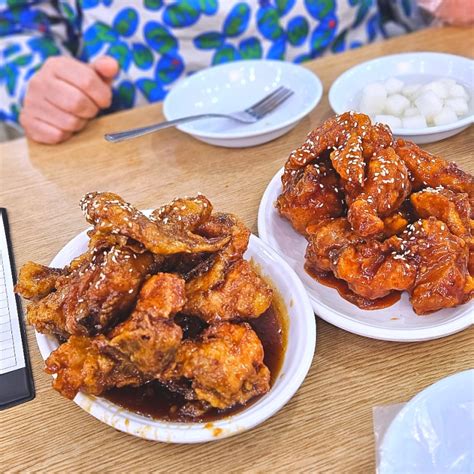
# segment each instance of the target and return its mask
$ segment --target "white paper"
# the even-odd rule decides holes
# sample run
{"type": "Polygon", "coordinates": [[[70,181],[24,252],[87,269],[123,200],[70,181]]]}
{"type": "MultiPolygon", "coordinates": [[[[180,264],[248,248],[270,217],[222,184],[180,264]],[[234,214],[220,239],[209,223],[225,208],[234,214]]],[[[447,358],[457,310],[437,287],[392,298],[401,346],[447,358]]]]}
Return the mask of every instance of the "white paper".
{"type": "Polygon", "coordinates": [[[25,362],[19,320],[19,315],[14,292],[12,274],[4,225],[0,217],[0,374],[7,373],[25,367],[25,362]]]}

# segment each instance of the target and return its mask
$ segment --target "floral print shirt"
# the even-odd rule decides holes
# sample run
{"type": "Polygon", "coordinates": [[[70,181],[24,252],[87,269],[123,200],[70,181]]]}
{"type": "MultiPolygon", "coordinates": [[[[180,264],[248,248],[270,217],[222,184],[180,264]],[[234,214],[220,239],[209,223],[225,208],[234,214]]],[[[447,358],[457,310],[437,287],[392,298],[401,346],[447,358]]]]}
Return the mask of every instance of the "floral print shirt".
{"type": "Polygon", "coordinates": [[[17,123],[22,100],[29,80],[49,56],[70,55],[87,62],[102,55],[111,55],[120,63],[120,71],[113,84],[113,102],[110,111],[162,100],[175,82],[186,75],[208,66],[241,59],[265,58],[287,60],[299,63],[329,53],[336,53],[380,39],[391,34],[390,22],[402,32],[417,28],[423,24],[414,0],[258,0],[244,1],[222,0],[68,0],[45,1],[39,0],[0,0],[0,122],[17,123]]]}

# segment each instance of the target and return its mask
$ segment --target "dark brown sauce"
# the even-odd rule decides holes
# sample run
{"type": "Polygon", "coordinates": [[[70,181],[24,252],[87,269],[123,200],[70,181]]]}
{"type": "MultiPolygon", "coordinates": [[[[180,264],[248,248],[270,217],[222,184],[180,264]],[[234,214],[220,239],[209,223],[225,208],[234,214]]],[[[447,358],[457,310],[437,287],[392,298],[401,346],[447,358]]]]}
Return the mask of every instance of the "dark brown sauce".
{"type": "Polygon", "coordinates": [[[323,285],[336,289],[340,295],[342,297],[346,300],[364,310],[374,310],[386,308],[391,306],[399,300],[401,296],[401,292],[393,292],[384,297],[374,300],[370,300],[358,295],[352,291],[344,280],[337,279],[332,273],[318,273],[306,267],[306,271],[310,276],[323,285]]]}
{"type": "MultiPolygon", "coordinates": [[[[245,404],[236,406],[226,410],[211,409],[204,414],[197,417],[183,416],[179,410],[187,403],[183,395],[173,392],[157,381],[153,381],[139,387],[126,387],[113,389],[102,395],[108,400],[130,411],[155,419],[177,422],[211,422],[237,413],[257,401],[261,397],[256,397],[245,404]]],[[[272,305],[261,317],[249,322],[261,340],[264,350],[264,361],[271,373],[271,384],[272,386],[281,368],[286,348],[287,332],[287,319],[284,306],[277,295],[272,305]]],[[[193,318],[181,316],[177,322],[183,327],[185,335],[194,337],[202,325],[193,318]]]]}

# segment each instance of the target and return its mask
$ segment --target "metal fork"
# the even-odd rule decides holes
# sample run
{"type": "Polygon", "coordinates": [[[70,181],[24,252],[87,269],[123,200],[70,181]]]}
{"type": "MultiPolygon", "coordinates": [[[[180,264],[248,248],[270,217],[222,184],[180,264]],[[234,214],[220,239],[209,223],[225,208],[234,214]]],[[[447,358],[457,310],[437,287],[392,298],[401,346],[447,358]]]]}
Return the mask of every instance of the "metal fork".
{"type": "Polygon", "coordinates": [[[186,123],[197,120],[212,118],[226,118],[234,120],[241,123],[251,124],[260,120],[274,110],[292,95],[293,91],[285,87],[281,86],[253,105],[242,111],[228,114],[216,113],[209,113],[185,117],[164,122],[144,127],[132,129],[120,132],[105,134],[104,137],[108,142],[119,142],[138,137],[166,128],[186,123]]]}

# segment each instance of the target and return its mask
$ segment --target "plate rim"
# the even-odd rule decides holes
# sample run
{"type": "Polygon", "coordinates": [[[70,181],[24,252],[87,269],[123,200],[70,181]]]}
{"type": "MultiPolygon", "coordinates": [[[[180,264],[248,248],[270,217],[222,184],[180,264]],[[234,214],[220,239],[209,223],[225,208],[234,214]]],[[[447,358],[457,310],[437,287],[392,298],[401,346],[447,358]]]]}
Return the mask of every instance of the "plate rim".
{"type": "MultiPolygon", "coordinates": [[[[212,422],[210,430],[205,423],[179,423],[153,419],[130,411],[117,405],[106,399],[79,392],[73,400],[79,407],[100,421],[122,432],[153,441],[181,444],[190,444],[214,441],[226,438],[250,430],[263,423],[283,408],[299,389],[303,383],[311,367],[316,350],[316,342],[317,326],[310,300],[302,283],[296,273],[284,259],[260,238],[252,233],[249,240],[249,248],[254,247],[253,252],[267,253],[270,259],[279,264],[291,277],[297,304],[301,307],[301,314],[298,318],[304,320],[305,326],[306,344],[298,358],[299,363],[287,386],[282,388],[275,384],[268,393],[269,396],[273,388],[278,388],[277,399],[270,404],[261,406],[259,411],[258,402],[236,414],[212,422]],[[221,430],[216,437],[214,429],[221,430]]],[[[62,252],[80,245],[81,239],[88,239],[87,232],[91,227],[77,234],[62,247],[50,261],[51,266],[62,252]]],[[[49,342],[56,341],[51,336],[39,333],[35,329],[35,339],[42,358],[46,360],[49,342]]],[[[287,376],[281,372],[276,380],[288,380],[287,376]]],[[[261,400],[265,399],[266,393],[261,400]]]]}
{"type": "MultiPolygon", "coordinates": [[[[302,283],[306,290],[314,310],[317,315],[329,323],[354,334],[380,340],[396,342],[418,342],[436,339],[454,334],[468,328],[474,324],[474,314],[469,319],[469,307],[466,307],[466,314],[455,320],[446,322],[430,328],[413,328],[397,329],[381,328],[348,318],[344,314],[315,299],[308,289],[303,280],[302,283]]],[[[261,239],[273,248],[273,238],[268,229],[265,221],[268,209],[273,206],[272,199],[278,186],[281,186],[281,177],[284,171],[284,166],[277,171],[268,184],[261,198],[258,211],[258,232],[261,239]]],[[[285,261],[287,257],[274,248],[274,249],[285,261]]],[[[474,309],[474,300],[468,303],[474,309]]],[[[315,283],[325,288],[323,284],[315,283]]],[[[299,274],[295,271],[299,279],[299,274]]]]}
{"type": "Polygon", "coordinates": [[[313,100],[299,113],[293,117],[277,124],[248,133],[244,132],[231,133],[209,132],[203,132],[188,128],[186,124],[175,127],[181,131],[189,135],[223,140],[245,138],[250,138],[271,133],[290,126],[296,124],[312,111],[320,102],[323,94],[323,85],[318,75],[306,67],[301,65],[289,62],[270,59],[255,59],[243,60],[241,59],[203,69],[190,76],[183,78],[176,83],[166,96],[163,102],[163,113],[167,121],[177,118],[170,114],[169,104],[170,98],[177,94],[188,83],[192,81],[197,77],[206,73],[213,71],[230,68],[233,66],[241,64],[246,66],[254,63],[265,64],[271,64],[290,69],[297,69],[307,76],[308,80],[313,81],[315,94],[313,100]]]}
{"type": "Polygon", "coordinates": [[[426,401],[426,398],[434,394],[439,390],[441,390],[447,385],[449,386],[452,381],[458,378],[463,380],[464,376],[474,382],[474,368],[470,368],[462,371],[451,374],[440,379],[426,387],[410,399],[399,411],[389,425],[382,439],[379,450],[380,454],[380,459],[378,464],[382,466],[383,459],[386,454],[384,446],[388,443],[393,442],[392,439],[394,438],[397,427],[400,428],[399,425],[403,426],[402,420],[406,417],[407,413],[413,410],[417,405],[426,401]]]}
{"type": "MultiPolygon", "coordinates": [[[[336,114],[340,114],[346,111],[334,106],[335,100],[336,89],[341,87],[341,84],[357,70],[366,67],[371,64],[379,62],[389,61],[398,58],[404,57],[409,58],[411,57],[419,59],[420,56],[451,58],[457,61],[464,61],[468,64],[473,61],[466,57],[453,54],[438,52],[420,51],[422,52],[411,52],[386,55],[357,64],[340,74],[331,85],[328,94],[328,100],[331,108],[336,114]]],[[[419,129],[413,128],[395,128],[391,129],[393,134],[399,136],[424,136],[457,130],[459,128],[466,127],[474,123],[474,112],[469,115],[449,124],[423,128],[419,129]]],[[[471,101],[474,101],[474,97],[471,93],[471,101]]]]}

